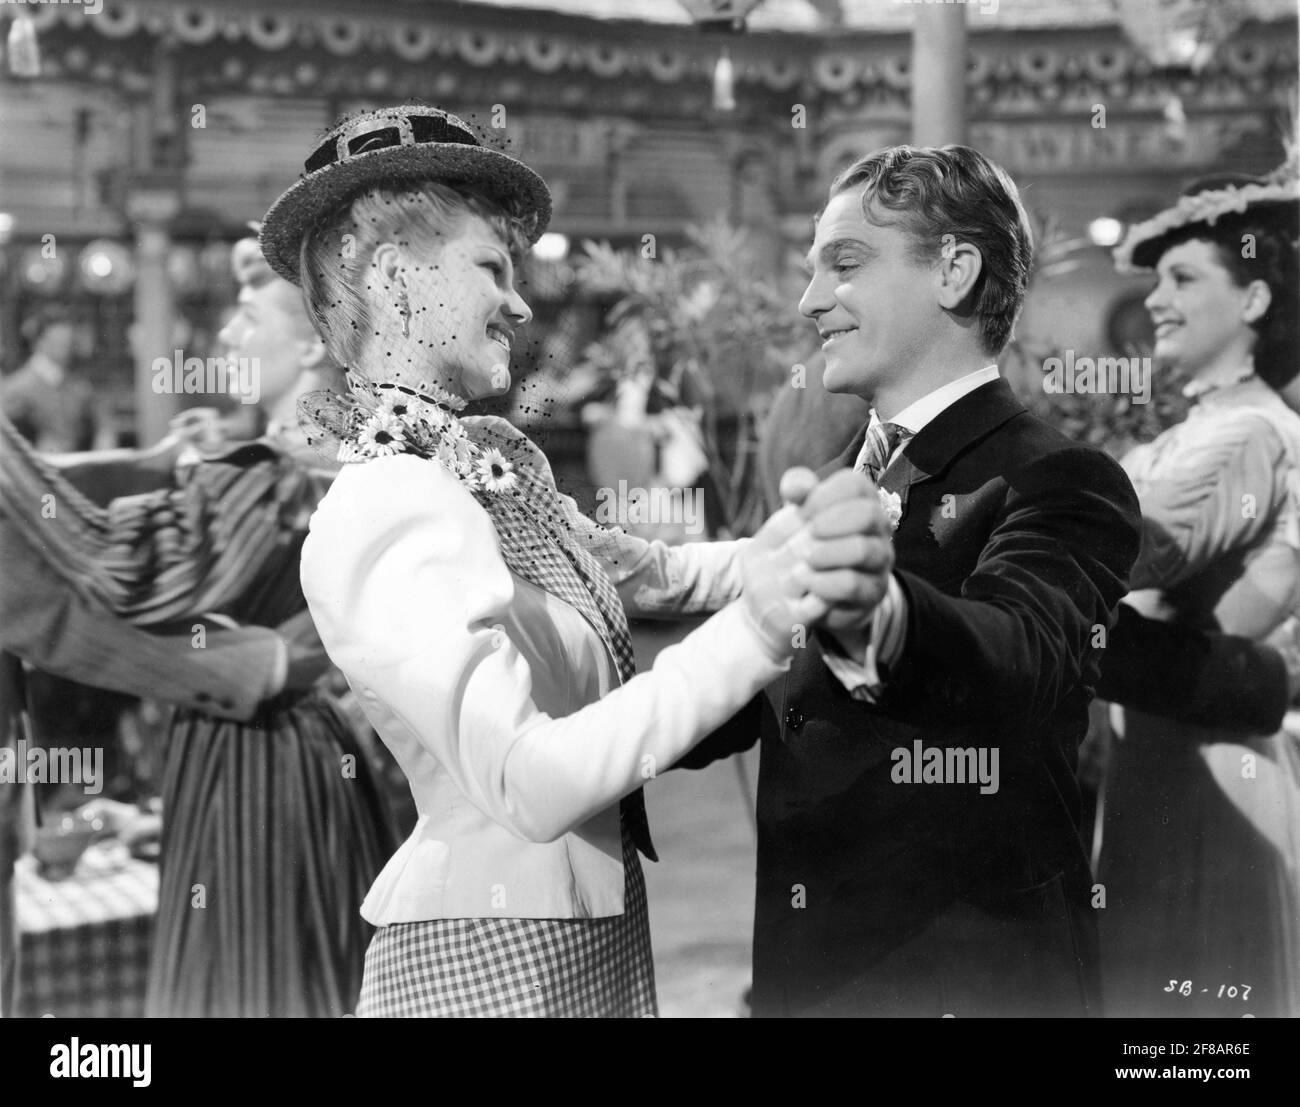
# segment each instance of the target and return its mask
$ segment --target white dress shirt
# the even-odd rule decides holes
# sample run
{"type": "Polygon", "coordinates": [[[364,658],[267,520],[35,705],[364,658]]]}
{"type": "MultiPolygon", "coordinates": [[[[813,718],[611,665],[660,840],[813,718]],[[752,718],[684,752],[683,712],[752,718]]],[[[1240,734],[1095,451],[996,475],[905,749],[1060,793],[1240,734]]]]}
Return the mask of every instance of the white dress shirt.
{"type": "MultiPolygon", "coordinates": [[[[856,657],[827,650],[822,653],[827,666],[855,698],[874,702],[884,685],[878,666],[894,664],[903,649],[907,621],[906,600],[895,575],[891,573],[885,596],[875,610],[863,655],[856,657]]],[[[974,390],[1000,378],[1000,372],[996,363],[962,376],[925,395],[903,409],[891,422],[909,431],[907,439],[894,450],[882,471],[882,476],[906,448],[911,439],[946,409],[974,390]]],[[[869,443],[865,442],[855,464],[855,470],[864,464],[869,443]]],[[[878,424],[881,420],[873,407],[869,425],[878,424]]]]}

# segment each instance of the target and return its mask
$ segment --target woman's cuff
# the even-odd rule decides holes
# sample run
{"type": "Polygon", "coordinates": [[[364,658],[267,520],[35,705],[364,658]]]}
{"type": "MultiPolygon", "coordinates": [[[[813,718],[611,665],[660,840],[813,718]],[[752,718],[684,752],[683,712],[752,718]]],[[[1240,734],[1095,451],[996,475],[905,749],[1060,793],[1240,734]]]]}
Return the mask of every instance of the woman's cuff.
{"type": "Polygon", "coordinates": [[[739,608],[738,622],[743,625],[767,658],[776,664],[787,668],[792,658],[794,628],[793,624],[783,636],[790,644],[789,649],[777,644],[773,640],[773,634],[764,628],[743,597],[722,608],[723,612],[739,608]]]}

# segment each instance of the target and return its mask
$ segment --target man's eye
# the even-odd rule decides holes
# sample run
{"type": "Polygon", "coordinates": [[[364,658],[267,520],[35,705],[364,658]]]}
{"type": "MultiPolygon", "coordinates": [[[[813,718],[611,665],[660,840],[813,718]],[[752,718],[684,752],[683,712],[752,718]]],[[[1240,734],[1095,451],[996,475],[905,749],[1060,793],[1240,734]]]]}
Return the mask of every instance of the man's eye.
{"type": "Polygon", "coordinates": [[[831,267],[833,272],[842,275],[858,268],[858,264],[854,261],[847,259],[839,259],[831,267]]]}

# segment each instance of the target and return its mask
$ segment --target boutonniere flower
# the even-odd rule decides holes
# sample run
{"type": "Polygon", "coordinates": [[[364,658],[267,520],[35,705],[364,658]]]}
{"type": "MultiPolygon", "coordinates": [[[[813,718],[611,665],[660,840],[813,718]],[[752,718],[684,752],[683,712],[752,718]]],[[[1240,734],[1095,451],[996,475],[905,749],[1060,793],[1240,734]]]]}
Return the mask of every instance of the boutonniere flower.
{"type": "Polygon", "coordinates": [[[878,497],[892,531],[898,528],[902,515],[902,503],[900,494],[895,492],[889,492],[883,489],[878,489],[878,497]]]}

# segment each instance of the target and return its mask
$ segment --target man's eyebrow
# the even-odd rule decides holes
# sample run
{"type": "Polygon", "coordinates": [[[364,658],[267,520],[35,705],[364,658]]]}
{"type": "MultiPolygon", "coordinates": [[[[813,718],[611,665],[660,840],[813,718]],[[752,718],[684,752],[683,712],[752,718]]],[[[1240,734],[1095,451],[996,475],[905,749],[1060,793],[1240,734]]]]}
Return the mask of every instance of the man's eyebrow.
{"type": "MultiPolygon", "coordinates": [[[[853,237],[840,237],[823,244],[818,252],[821,260],[826,264],[840,250],[846,248],[853,248],[871,258],[877,256],[877,251],[864,241],[853,237]]],[[[810,250],[804,261],[805,272],[811,272],[814,266],[813,251],[810,250]]]]}

